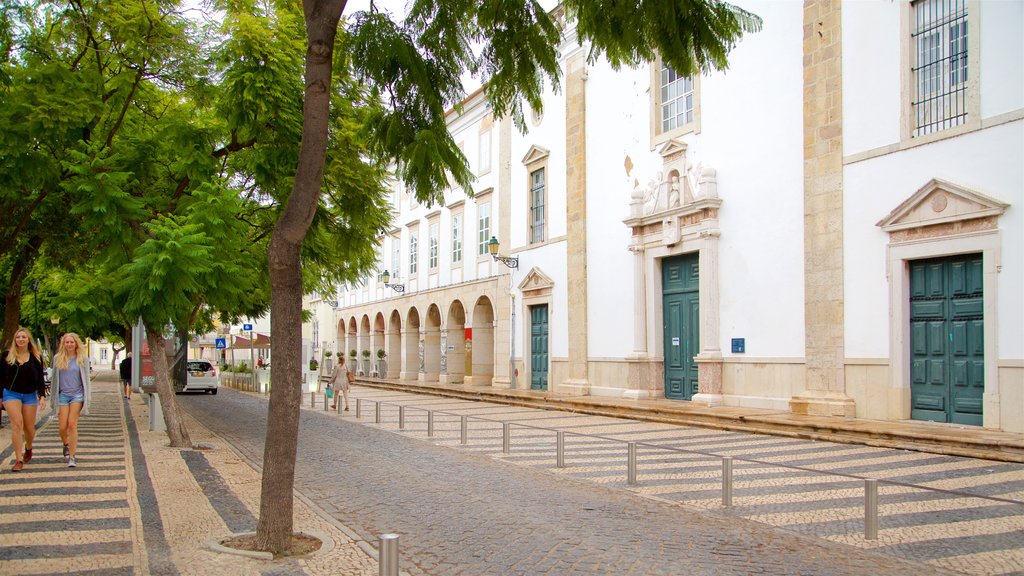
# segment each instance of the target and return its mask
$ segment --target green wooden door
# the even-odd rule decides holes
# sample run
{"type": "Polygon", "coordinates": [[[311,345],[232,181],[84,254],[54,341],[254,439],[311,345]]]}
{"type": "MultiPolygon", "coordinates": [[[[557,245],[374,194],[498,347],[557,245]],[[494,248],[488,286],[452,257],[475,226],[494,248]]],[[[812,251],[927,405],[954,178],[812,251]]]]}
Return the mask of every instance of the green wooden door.
{"type": "Polygon", "coordinates": [[[548,334],[549,330],[548,321],[548,306],[544,305],[530,306],[531,330],[531,360],[530,387],[534,390],[548,390],[548,334]]]}
{"type": "Polygon", "coordinates": [[[699,268],[697,254],[691,254],[663,260],[662,273],[665,375],[664,380],[665,396],[669,398],[690,400],[698,390],[698,368],[694,358],[699,352],[699,268]]]}
{"type": "Polygon", "coordinates": [[[911,385],[911,419],[975,425],[982,425],[984,384],[983,295],[982,259],[980,254],[918,261],[910,263],[911,385]]]}

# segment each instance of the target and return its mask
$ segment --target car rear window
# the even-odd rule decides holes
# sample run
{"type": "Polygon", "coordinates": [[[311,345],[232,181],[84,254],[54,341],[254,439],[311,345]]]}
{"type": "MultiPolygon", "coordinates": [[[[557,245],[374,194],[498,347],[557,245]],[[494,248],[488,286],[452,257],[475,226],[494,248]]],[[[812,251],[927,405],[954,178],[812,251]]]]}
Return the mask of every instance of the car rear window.
{"type": "Polygon", "coordinates": [[[210,371],[212,368],[212,366],[209,362],[191,361],[187,363],[187,371],[210,371]]]}

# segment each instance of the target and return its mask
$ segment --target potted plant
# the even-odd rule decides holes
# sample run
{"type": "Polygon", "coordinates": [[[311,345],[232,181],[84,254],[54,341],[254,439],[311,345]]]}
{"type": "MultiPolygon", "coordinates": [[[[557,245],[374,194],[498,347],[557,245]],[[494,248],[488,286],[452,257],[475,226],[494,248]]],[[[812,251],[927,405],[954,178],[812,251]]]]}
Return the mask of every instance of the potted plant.
{"type": "Polygon", "coordinates": [[[319,365],[316,359],[311,359],[309,362],[309,370],[311,371],[315,371],[317,370],[319,365]]]}
{"type": "Polygon", "coordinates": [[[378,348],[376,352],[377,359],[376,375],[379,377],[384,377],[386,374],[386,368],[385,370],[386,363],[385,359],[386,353],[383,348],[378,348]]]}
{"type": "Polygon", "coordinates": [[[370,364],[369,359],[371,352],[367,348],[362,351],[362,356],[363,358],[361,374],[364,375],[368,375],[370,372],[370,364]]]}
{"type": "Polygon", "coordinates": [[[324,356],[327,358],[331,358],[333,354],[331,350],[330,352],[329,350],[324,352],[324,356]]]}

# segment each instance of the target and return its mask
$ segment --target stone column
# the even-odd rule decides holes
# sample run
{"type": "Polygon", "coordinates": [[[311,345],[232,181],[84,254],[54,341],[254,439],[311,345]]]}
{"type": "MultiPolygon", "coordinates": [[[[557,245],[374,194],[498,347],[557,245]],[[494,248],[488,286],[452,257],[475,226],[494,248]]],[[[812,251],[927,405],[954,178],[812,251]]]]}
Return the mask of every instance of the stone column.
{"type": "Polygon", "coordinates": [[[699,252],[700,328],[701,351],[696,358],[698,364],[698,393],[692,397],[691,402],[713,406],[724,404],[722,395],[723,361],[720,346],[719,252],[719,243],[720,231],[717,229],[701,230],[700,236],[702,240],[699,252]]]}
{"type": "Polygon", "coordinates": [[[586,124],[585,87],[587,74],[585,54],[581,51],[569,57],[566,63],[565,89],[566,99],[566,157],[567,249],[567,290],[571,296],[568,300],[568,379],[558,385],[558,391],[580,395],[589,395],[591,385],[588,372],[588,298],[586,200],[586,124]]]}
{"type": "Polygon", "coordinates": [[[854,401],[845,394],[843,227],[841,0],[804,0],[804,227],[805,259],[804,263],[806,379],[804,392],[793,396],[790,405],[794,413],[824,415],[855,416],[854,401]]]}

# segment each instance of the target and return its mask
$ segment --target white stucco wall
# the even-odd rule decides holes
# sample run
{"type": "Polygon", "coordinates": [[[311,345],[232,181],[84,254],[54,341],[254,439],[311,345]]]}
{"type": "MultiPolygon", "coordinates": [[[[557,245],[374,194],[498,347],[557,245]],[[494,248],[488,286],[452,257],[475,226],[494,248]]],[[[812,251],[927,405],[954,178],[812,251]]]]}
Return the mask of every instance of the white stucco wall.
{"type": "MultiPolygon", "coordinates": [[[[803,357],[803,299],[802,4],[766,1],[743,4],[764,19],[763,31],[746,37],[733,51],[729,70],[702,76],[700,88],[700,133],[685,135],[689,164],[708,163],[717,170],[721,229],[720,275],[721,314],[720,347],[727,357],[732,337],[746,337],[747,357],[803,357]]],[[[590,68],[587,84],[588,182],[588,230],[590,331],[589,356],[620,359],[633,351],[633,256],[628,252],[629,230],[622,222],[629,214],[629,197],[635,179],[643,187],[661,170],[662,158],[650,147],[650,68],[616,72],[603,62],[590,68]],[[627,155],[634,167],[627,176],[624,162],[627,155]]]]}
{"type": "Polygon", "coordinates": [[[845,155],[876,148],[898,142],[900,137],[901,99],[901,41],[900,2],[843,2],[841,14],[843,35],[842,42],[843,92],[843,146],[845,155]]]}
{"type": "Polygon", "coordinates": [[[887,237],[875,224],[932,178],[944,179],[1009,204],[1011,208],[999,219],[1002,242],[1002,270],[999,275],[1000,319],[999,349],[1001,358],[1024,358],[1024,296],[1020,293],[1024,282],[1024,220],[1021,208],[1024,203],[1024,121],[993,128],[848,165],[845,170],[844,229],[846,343],[848,357],[889,357],[889,317],[888,286],[885,274],[887,237]]]}
{"type": "Polygon", "coordinates": [[[986,118],[1020,110],[1024,105],[1024,33],[1024,4],[1021,0],[1005,1],[990,1],[981,3],[981,61],[982,73],[980,77],[983,98],[981,104],[982,117],[986,118]]]}

